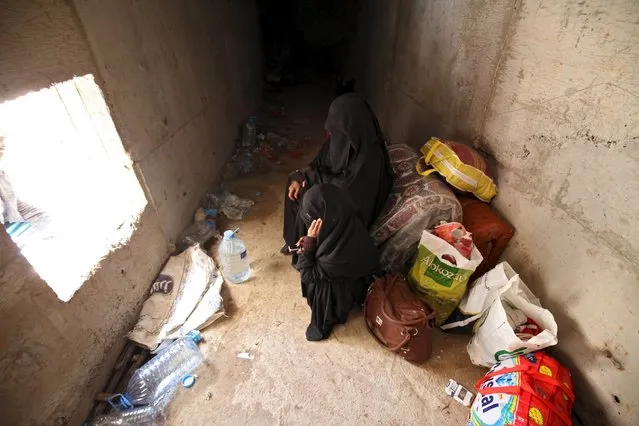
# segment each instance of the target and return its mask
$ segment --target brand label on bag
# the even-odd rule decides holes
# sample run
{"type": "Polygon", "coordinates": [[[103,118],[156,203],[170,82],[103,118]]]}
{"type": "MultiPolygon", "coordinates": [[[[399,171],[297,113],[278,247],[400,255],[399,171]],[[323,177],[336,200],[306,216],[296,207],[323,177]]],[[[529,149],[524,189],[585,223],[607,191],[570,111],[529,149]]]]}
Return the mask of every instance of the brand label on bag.
{"type": "Polygon", "coordinates": [[[466,281],[472,272],[473,271],[468,271],[447,265],[436,256],[432,255],[433,256],[428,256],[423,259],[424,272],[424,276],[430,278],[436,283],[445,287],[451,287],[455,281],[462,282],[466,281]]]}
{"type": "Polygon", "coordinates": [[[376,316],[376,323],[380,326],[382,326],[383,322],[383,320],[378,316],[376,316]]]}

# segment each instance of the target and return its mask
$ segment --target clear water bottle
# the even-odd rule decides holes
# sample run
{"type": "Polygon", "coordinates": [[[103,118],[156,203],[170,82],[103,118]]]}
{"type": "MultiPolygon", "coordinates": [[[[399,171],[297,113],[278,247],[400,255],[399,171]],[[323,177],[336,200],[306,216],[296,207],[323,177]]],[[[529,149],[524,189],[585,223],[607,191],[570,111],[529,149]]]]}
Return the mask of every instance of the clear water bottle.
{"type": "Polygon", "coordinates": [[[148,405],[131,409],[121,412],[115,412],[98,416],[86,424],[89,426],[162,426],[166,424],[166,410],[171,399],[176,390],[174,386],[163,394],[157,399],[148,405]]]}
{"type": "Polygon", "coordinates": [[[204,357],[196,344],[201,341],[201,334],[197,331],[193,331],[178,339],[133,373],[122,400],[124,407],[128,401],[129,406],[146,405],[157,399],[166,392],[177,385],[184,376],[191,372],[204,361],[204,357]]]}
{"type": "Polygon", "coordinates": [[[242,138],[241,142],[243,147],[248,148],[255,148],[257,141],[257,126],[255,117],[250,117],[244,124],[242,130],[242,138]]]}
{"type": "Polygon", "coordinates": [[[219,246],[218,253],[223,275],[230,282],[238,284],[247,281],[251,274],[246,247],[243,241],[236,236],[236,231],[228,230],[224,232],[224,237],[219,246]]]}

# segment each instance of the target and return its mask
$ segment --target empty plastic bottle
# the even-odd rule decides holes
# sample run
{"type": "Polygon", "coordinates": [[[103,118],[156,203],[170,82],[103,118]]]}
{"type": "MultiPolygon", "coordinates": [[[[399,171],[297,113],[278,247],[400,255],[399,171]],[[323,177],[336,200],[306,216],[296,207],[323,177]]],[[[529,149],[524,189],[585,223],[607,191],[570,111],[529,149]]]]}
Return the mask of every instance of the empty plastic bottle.
{"type": "Polygon", "coordinates": [[[166,409],[175,391],[175,386],[160,396],[149,405],[131,409],[121,412],[115,412],[108,414],[98,416],[88,422],[88,426],[159,426],[165,425],[166,409]]]}
{"type": "Polygon", "coordinates": [[[224,232],[224,237],[218,248],[218,253],[223,275],[228,281],[238,284],[246,281],[250,277],[251,273],[246,247],[243,241],[236,236],[236,231],[228,230],[224,232]]]}
{"type": "Polygon", "coordinates": [[[178,339],[133,373],[125,393],[121,398],[124,406],[128,403],[135,406],[148,404],[157,399],[166,392],[176,386],[184,376],[191,372],[203,362],[204,358],[197,345],[201,338],[201,334],[197,331],[193,331],[178,339]]]}
{"type": "Polygon", "coordinates": [[[242,130],[242,138],[241,142],[243,147],[248,148],[255,148],[257,141],[257,126],[255,117],[250,117],[244,124],[242,130]]]}

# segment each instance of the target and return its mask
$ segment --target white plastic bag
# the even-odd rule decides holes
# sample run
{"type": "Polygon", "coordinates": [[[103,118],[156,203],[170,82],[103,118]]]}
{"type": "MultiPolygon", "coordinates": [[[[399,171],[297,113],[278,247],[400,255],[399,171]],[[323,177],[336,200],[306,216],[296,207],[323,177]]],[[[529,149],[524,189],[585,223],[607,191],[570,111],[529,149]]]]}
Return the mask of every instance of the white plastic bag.
{"type": "Polygon", "coordinates": [[[470,286],[469,291],[465,294],[457,308],[440,328],[445,331],[465,333],[474,333],[479,322],[477,322],[499,296],[502,288],[508,284],[508,280],[502,279],[505,275],[503,264],[501,264],[475,280],[470,286]]]}
{"type": "MultiPolygon", "coordinates": [[[[502,262],[475,283],[485,278],[485,284],[494,291],[482,292],[484,302],[489,302],[485,312],[478,321],[475,334],[469,343],[467,349],[472,362],[477,365],[489,367],[499,361],[539,350],[557,344],[557,325],[552,314],[547,310],[542,308],[539,301],[507,262],[502,262]],[[535,321],[542,329],[540,333],[526,341],[519,338],[509,323],[504,303],[508,303],[515,308],[520,310],[529,318],[535,321]]],[[[477,301],[482,298],[477,296],[477,301]]]]}

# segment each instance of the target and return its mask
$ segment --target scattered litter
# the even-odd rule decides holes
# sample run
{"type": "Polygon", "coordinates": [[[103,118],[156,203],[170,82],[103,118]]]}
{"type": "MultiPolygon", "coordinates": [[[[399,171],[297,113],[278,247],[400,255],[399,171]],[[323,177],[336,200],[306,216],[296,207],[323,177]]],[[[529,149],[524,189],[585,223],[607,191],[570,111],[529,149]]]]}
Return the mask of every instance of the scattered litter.
{"type": "Polygon", "coordinates": [[[189,375],[184,376],[181,381],[182,386],[186,388],[190,388],[194,385],[197,376],[189,374],[189,375]]]}
{"type": "Polygon", "coordinates": [[[474,394],[464,387],[459,384],[453,379],[449,379],[448,383],[445,389],[446,393],[454,399],[462,404],[467,407],[471,406],[474,396],[474,394]]]}
{"type": "Polygon", "coordinates": [[[254,358],[254,356],[248,352],[242,352],[237,355],[237,358],[247,360],[253,360],[254,358]]]}
{"type": "MultiPolygon", "coordinates": [[[[184,230],[177,239],[176,248],[179,254],[189,247],[197,245],[202,245],[215,236],[219,236],[216,226],[216,223],[214,219],[207,219],[205,218],[194,223],[184,230]]],[[[195,217],[199,217],[197,210],[196,212],[195,217]]]]}
{"type": "Polygon", "coordinates": [[[179,383],[180,378],[190,373],[205,360],[197,344],[201,341],[201,334],[195,330],[176,340],[148,362],[134,372],[124,394],[117,394],[109,399],[109,403],[117,410],[128,409],[134,406],[150,404],[155,400],[174,388],[179,383]]]}
{"type": "Polygon", "coordinates": [[[208,391],[206,394],[206,400],[210,400],[212,397],[212,392],[208,391]]]}
{"type": "Polygon", "coordinates": [[[194,223],[196,223],[202,221],[206,219],[206,214],[204,209],[200,207],[201,208],[196,209],[195,213],[194,214],[194,223]]]}
{"type": "Polygon", "coordinates": [[[129,409],[121,412],[115,411],[111,413],[97,416],[87,423],[90,426],[108,426],[131,425],[148,425],[165,424],[166,416],[166,410],[175,392],[175,387],[173,387],[161,395],[148,405],[129,409]]]}
{"type": "Polygon", "coordinates": [[[250,117],[244,124],[242,128],[241,143],[242,147],[247,149],[251,149],[255,147],[257,143],[257,128],[256,117],[250,117]]]}
{"type": "Polygon", "coordinates": [[[205,207],[205,211],[208,209],[215,209],[225,215],[228,219],[235,220],[241,220],[255,203],[252,200],[244,199],[225,190],[222,190],[214,193],[207,194],[204,201],[205,207]]]}

